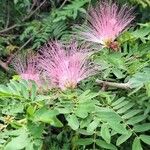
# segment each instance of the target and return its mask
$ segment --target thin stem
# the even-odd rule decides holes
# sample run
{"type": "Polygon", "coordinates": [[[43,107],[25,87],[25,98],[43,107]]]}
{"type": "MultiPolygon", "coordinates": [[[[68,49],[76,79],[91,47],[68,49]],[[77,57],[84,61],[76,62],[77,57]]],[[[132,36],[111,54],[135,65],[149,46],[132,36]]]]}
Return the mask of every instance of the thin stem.
{"type": "MultiPolygon", "coordinates": [[[[39,10],[46,1],[47,0],[44,0],[36,9],[22,19],[21,22],[28,20],[29,18],[39,10]]],[[[3,33],[13,29],[22,25],[16,24],[13,25],[0,31],[0,33],[3,33]]]]}
{"type": "Polygon", "coordinates": [[[37,3],[37,0],[33,0],[33,4],[31,6],[29,13],[31,12],[37,3]]]}
{"type": "MultiPolygon", "coordinates": [[[[28,39],[28,41],[23,44],[14,54],[10,55],[10,56],[7,61],[8,62],[2,62],[4,61],[0,60],[0,66],[7,71],[9,70],[8,64],[12,61],[11,60],[19,53],[17,52],[21,50],[34,38],[32,37],[28,39]]],[[[47,1],[45,0],[36,8],[36,9],[27,16],[21,20],[24,21],[25,21],[31,17],[36,11],[42,7],[42,5],[47,1]]],[[[12,25],[12,26],[7,28],[0,31],[0,34],[4,33],[17,27],[21,25],[18,24],[16,24],[12,25]]]]}
{"type": "Polygon", "coordinates": [[[0,31],[0,33],[3,33],[13,29],[20,26],[19,24],[15,24],[10,27],[4,29],[0,31]]]}
{"type": "Polygon", "coordinates": [[[94,150],[96,149],[96,144],[95,146],[96,140],[96,128],[94,131],[94,135],[93,139],[94,137],[93,149],[94,150]]]}
{"type": "Polygon", "coordinates": [[[102,84],[114,87],[124,89],[128,89],[126,90],[132,89],[132,88],[129,82],[125,83],[121,83],[111,82],[100,80],[99,81],[97,78],[96,83],[101,84],[102,84]]]}
{"type": "Polygon", "coordinates": [[[64,0],[60,7],[58,8],[61,9],[63,7],[68,0],[64,0]]]}
{"type": "Polygon", "coordinates": [[[36,12],[41,8],[46,1],[47,0],[44,0],[38,7],[27,16],[21,21],[26,21],[28,19],[36,12]]]}

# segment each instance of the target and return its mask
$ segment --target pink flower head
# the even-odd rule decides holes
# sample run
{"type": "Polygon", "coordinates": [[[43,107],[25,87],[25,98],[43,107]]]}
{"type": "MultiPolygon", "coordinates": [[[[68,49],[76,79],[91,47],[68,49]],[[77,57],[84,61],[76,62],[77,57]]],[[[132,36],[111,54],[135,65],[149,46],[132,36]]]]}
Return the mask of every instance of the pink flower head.
{"type": "Polygon", "coordinates": [[[125,30],[132,20],[135,18],[133,14],[133,8],[130,8],[126,5],[124,5],[120,8],[118,7],[116,3],[113,3],[108,0],[103,0],[96,8],[92,8],[89,14],[88,21],[89,25],[84,27],[80,33],[81,37],[86,40],[92,42],[94,42],[102,44],[102,45],[107,47],[109,43],[113,42],[119,35],[123,30],[125,30]]]}
{"type": "Polygon", "coordinates": [[[21,54],[17,55],[14,59],[12,63],[12,64],[16,71],[21,77],[22,79],[27,80],[32,80],[36,82],[38,85],[40,82],[40,74],[37,66],[38,62],[38,56],[30,52],[31,53],[23,54],[25,55],[21,54]]]}
{"type": "Polygon", "coordinates": [[[68,88],[75,88],[80,81],[86,78],[94,73],[94,70],[91,65],[89,61],[88,60],[88,56],[91,54],[88,52],[86,47],[78,47],[76,42],[75,44],[75,42],[65,46],[63,45],[62,45],[56,41],[53,42],[50,42],[43,47],[40,51],[41,53],[41,57],[40,64],[43,69],[44,69],[47,76],[50,80],[52,85],[60,88],[63,90],[67,89],[68,88]]]}

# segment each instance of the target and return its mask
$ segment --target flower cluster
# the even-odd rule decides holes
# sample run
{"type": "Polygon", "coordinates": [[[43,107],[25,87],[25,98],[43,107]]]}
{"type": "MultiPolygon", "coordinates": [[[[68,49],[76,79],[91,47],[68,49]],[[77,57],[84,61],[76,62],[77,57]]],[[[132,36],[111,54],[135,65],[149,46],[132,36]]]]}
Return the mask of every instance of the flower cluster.
{"type": "MultiPolygon", "coordinates": [[[[63,45],[57,41],[51,41],[40,49],[39,52],[40,56],[32,55],[30,54],[25,57],[18,56],[13,60],[13,65],[16,71],[23,79],[28,80],[34,80],[37,84],[41,84],[40,77],[44,74],[50,83],[51,87],[58,87],[63,90],[70,88],[75,88],[80,81],[96,73],[94,67],[89,60],[91,53],[89,49],[86,45],[78,46],[77,42],[72,42],[68,45],[63,45]],[[42,70],[42,74],[41,71],[38,70],[42,70]]],[[[115,48],[117,44],[115,40],[123,30],[125,30],[129,24],[134,18],[132,14],[132,8],[128,8],[125,4],[120,10],[116,3],[112,3],[106,0],[101,2],[102,3],[95,8],[92,8],[89,14],[88,19],[89,24],[82,29],[79,35],[86,41],[94,42],[102,44],[104,47],[115,48]]]]}
{"type": "Polygon", "coordinates": [[[12,62],[12,64],[17,73],[21,76],[22,79],[27,80],[31,80],[35,81],[39,86],[40,82],[40,72],[38,68],[38,55],[31,52],[30,52],[26,54],[21,55],[23,54],[16,55],[18,56],[14,58],[12,62]]]}
{"type": "Polygon", "coordinates": [[[116,44],[112,42],[119,36],[121,32],[125,30],[134,18],[133,11],[133,9],[126,5],[123,5],[120,9],[116,3],[113,3],[107,0],[104,0],[106,1],[102,1],[96,8],[91,8],[88,18],[88,22],[89,24],[80,29],[80,37],[85,40],[87,41],[99,43],[103,45],[104,47],[108,47],[111,48],[111,44],[116,44]]]}
{"type": "Polygon", "coordinates": [[[69,45],[68,46],[64,46],[59,43],[56,41],[54,42],[50,42],[43,47],[40,51],[42,55],[40,61],[40,65],[45,71],[47,76],[50,78],[51,82],[52,85],[57,86],[63,90],[67,88],[75,88],[80,81],[86,78],[94,73],[94,69],[93,67],[88,60],[88,58],[90,55],[90,54],[87,49],[83,49],[86,47],[78,47],[77,43],[75,41],[73,44],[73,42],[69,45]]]}
{"type": "Polygon", "coordinates": [[[89,52],[87,46],[83,46],[78,47],[77,43],[73,42],[68,45],[63,45],[57,41],[52,41],[43,46],[39,51],[40,55],[39,57],[29,54],[25,56],[19,55],[14,59],[12,63],[16,71],[21,77],[22,79],[27,80],[33,80],[39,85],[43,82],[39,79],[43,79],[41,76],[45,75],[47,80],[50,81],[50,87],[58,87],[63,90],[67,89],[68,88],[75,88],[80,81],[94,74],[95,72],[94,67],[89,60],[89,56],[91,55],[91,52],[89,52]],[[43,71],[38,71],[41,70],[43,71]]]}

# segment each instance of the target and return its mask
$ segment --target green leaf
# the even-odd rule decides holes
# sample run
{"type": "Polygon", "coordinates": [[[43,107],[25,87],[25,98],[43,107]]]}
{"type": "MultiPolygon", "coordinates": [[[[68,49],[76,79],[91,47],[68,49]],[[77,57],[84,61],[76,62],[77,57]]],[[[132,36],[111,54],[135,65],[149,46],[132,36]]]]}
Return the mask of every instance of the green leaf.
{"type": "Polygon", "coordinates": [[[26,132],[24,128],[20,128],[17,130],[10,130],[10,131],[6,133],[6,135],[13,136],[18,136],[24,133],[25,132],[26,132]]]}
{"type": "Polygon", "coordinates": [[[24,88],[25,86],[28,90],[29,85],[29,81],[25,80],[21,80],[18,82],[22,84],[20,85],[24,85],[24,88]]]}
{"type": "Polygon", "coordinates": [[[114,123],[123,121],[121,117],[112,110],[108,108],[102,109],[104,108],[99,107],[101,108],[97,108],[99,109],[96,115],[97,115],[98,118],[102,120],[110,123],[114,123]]]}
{"type": "Polygon", "coordinates": [[[35,143],[31,142],[26,146],[26,149],[24,150],[34,150],[34,144],[35,143]]]}
{"type": "Polygon", "coordinates": [[[49,123],[50,124],[58,127],[62,127],[62,123],[56,118],[56,114],[57,116],[59,114],[57,110],[50,110],[45,107],[42,107],[42,108],[36,111],[34,117],[34,121],[38,121],[36,122],[40,121],[45,123],[49,123]]]}
{"type": "Polygon", "coordinates": [[[119,104],[112,108],[115,109],[119,109],[124,106],[128,104],[129,102],[130,101],[125,101],[119,104]]]}
{"type": "Polygon", "coordinates": [[[80,124],[80,128],[83,128],[88,126],[93,119],[91,116],[89,116],[86,118],[81,120],[80,124]]]}
{"type": "Polygon", "coordinates": [[[7,85],[7,86],[13,95],[20,95],[20,94],[17,90],[15,86],[11,83],[10,83],[8,84],[7,85]]]}
{"type": "Polygon", "coordinates": [[[91,90],[87,90],[84,92],[78,97],[79,103],[83,103],[87,102],[87,101],[92,99],[99,95],[100,93],[99,92],[93,93],[89,91],[91,90]]]}
{"type": "Polygon", "coordinates": [[[32,83],[31,95],[31,99],[32,101],[35,100],[36,96],[37,89],[37,85],[34,83],[32,83]]]}
{"type": "Polygon", "coordinates": [[[123,78],[125,76],[120,69],[119,71],[118,68],[113,68],[115,69],[112,69],[113,74],[119,79],[123,78]]]}
{"type": "Polygon", "coordinates": [[[111,64],[112,65],[117,68],[122,69],[126,69],[124,58],[120,55],[122,54],[116,53],[112,53],[108,55],[107,58],[108,60],[111,64]]]}
{"type": "Polygon", "coordinates": [[[129,81],[132,86],[132,87],[136,88],[137,87],[143,86],[148,83],[149,83],[150,79],[150,75],[149,77],[150,72],[150,68],[146,68],[141,71],[143,72],[138,72],[135,74],[134,75],[129,81]]]}
{"type": "Polygon", "coordinates": [[[101,127],[101,135],[104,140],[108,143],[110,143],[111,139],[110,131],[109,130],[108,125],[103,123],[101,127]]]}
{"type": "Polygon", "coordinates": [[[150,123],[146,123],[139,125],[135,125],[133,129],[135,132],[144,132],[150,130],[150,123]]]}
{"type": "Polygon", "coordinates": [[[83,145],[83,146],[92,144],[93,143],[93,139],[91,138],[86,138],[82,139],[78,139],[75,143],[78,145],[83,145]]]}
{"type": "Polygon", "coordinates": [[[96,117],[96,119],[90,123],[87,127],[87,132],[94,132],[94,131],[97,127],[99,123],[99,121],[96,117]]]}
{"type": "Polygon", "coordinates": [[[14,80],[11,80],[10,83],[14,85],[16,90],[16,93],[17,91],[19,96],[20,94],[21,88],[21,84],[18,82],[14,80]]]}
{"type": "Polygon", "coordinates": [[[90,101],[85,103],[80,103],[77,108],[75,112],[76,116],[77,116],[84,119],[85,118],[89,115],[87,114],[93,111],[95,107],[94,108],[94,103],[93,103],[90,101]]]}
{"type": "Polygon", "coordinates": [[[118,138],[116,142],[117,147],[118,146],[125,142],[125,140],[126,142],[128,138],[129,139],[131,137],[132,133],[130,131],[129,134],[124,134],[119,137],[118,138]]]}
{"type": "Polygon", "coordinates": [[[111,104],[111,106],[115,106],[119,104],[125,100],[125,97],[122,97],[120,98],[111,104]]]}
{"type": "Polygon", "coordinates": [[[128,130],[126,128],[124,124],[119,123],[115,122],[117,123],[109,123],[108,121],[109,126],[118,133],[123,134],[128,134],[128,130]]]}
{"type": "Polygon", "coordinates": [[[116,112],[119,113],[117,114],[121,114],[124,113],[135,105],[134,103],[128,103],[128,104],[124,106],[116,112]]]}
{"type": "Polygon", "coordinates": [[[46,100],[50,100],[51,98],[51,96],[47,95],[49,96],[43,95],[37,95],[35,98],[36,103],[37,102],[46,100]]]}
{"type": "Polygon", "coordinates": [[[77,130],[79,127],[79,122],[77,117],[73,114],[71,115],[70,115],[66,118],[68,122],[68,124],[73,130],[77,130]]]}
{"type": "Polygon", "coordinates": [[[28,129],[34,138],[41,138],[44,130],[44,126],[45,127],[43,123],[37,124],[39,123],[28,122],[27,126],[28,128],[28,129]]]}
{"type": "Polygon", "coordinates": [[[141,112],[143,111],[139,109],[137,110],[132,110],[130,111],[126,114],[122,116],[122,118],[127,119],[131,118],[132,117],[141,112]]]}
{"type": "Polygon", "coordinates": [[[4,85],[0,85],[0,92],[3,93],[9,93],[10,95],[11,91],[11,90],[4,85]]]}
{"type": "Polygon", "coordinates": [[[84,129],[80,129],[80,128],[77,130],[79,134],[80,133],[82,135],[83,135],[89,136],[90,134],[90,136],[94,134],[90,132],[86,132],[88,131],[84,129]]]}
{"type": "Polygon", "coordinates": [[[29,92],[27,88],[28,87],[25,87],[22,83],[21,88],[21,92],[23,96],[25,99],[29,99],[29,92]]]}
{"type": "Polygon", "coordinates": [[[149,145],[150,145],[150,136],[148,135],[140,135],[140,139],[145,143],[149,145]]]}
{"type": "Polygon", "coordinates": [[[140,139],[137,137],[136,137],[133,142],[132,146],[132,150],[143,150],[142,145],[141,147],[140,139]]]}
{"type": "Polygon", "coordinates": [[[51,122],[51,126],[52,125],[56,127],[63,127],[63,125],[59,119],[56,118],[58,117],[53,117],[53,122],[51,122]]]}
{"type": "MultiPolygon", "coordinates": [[[[132,32],[132,34],[136,39],[139,38],[143,38],[150,33],[150,27],[146,27],[146,28],[141,27],[141,28],[132,32]]],[[[144,2],[144,1],[143,0],[143,2],[144,2]]]]}
{"type": "Polygon", "coordinates": [[[117,147],[110,143],[111,144],[109,144],[102,140],[96,140],[96,144],[101,147],[106,149],[113,150],[117,150],[117,147]]]}
{"type": "Polygon", "coordinates": [[[146,119],[148,117],[144,115],[139,115],[141,116],[136,116],[130,119],[125,123],[132,125],[133,125],[142,121],[146,119]]]}
{"type": "Polygon", "coordinates": [[[64,108],[56,108],[59,112],[61,114],[70,114],[71,113],[71,109],[66,107],[64,108]]]}
{"type": "Polygon", "coordinates": [[[31,104],[27,109],[27,113],[29,116],[33,116],[33,115],[35,111],[35,106],[34,108],[31,104]]]}
{"type": "Polygon", "coordinates": [[[150,105],[147,105],[147,107],[144,111],[144,115],[148,115],[150,112],[150,105]]]}
{"type": "Polygon", "coordinates": [[[145,86],[147,95],[148,95],[149,98],[150,96],[150,83],[146,83],[145,86]]]}
{"type": "Polygon", "coordinates": [[[25,148],[28,144],[29,143],[28,134],[27,132],[25,132],[21,133],[18,137],[13,138],[5,147],[5,150],[16,150],[25,148]]]}

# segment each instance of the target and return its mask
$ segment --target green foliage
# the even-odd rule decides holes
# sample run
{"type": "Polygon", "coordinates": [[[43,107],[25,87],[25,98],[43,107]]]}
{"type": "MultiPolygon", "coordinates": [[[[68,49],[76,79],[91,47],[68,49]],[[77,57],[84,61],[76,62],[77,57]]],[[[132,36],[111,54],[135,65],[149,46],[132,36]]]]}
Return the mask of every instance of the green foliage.
{"type": "Polygon", "coordinates": [[[24,148],[28,149],[31,145],[30,149],[34,149],[34,147],[42,147],[42,135],[44,132],[44,128],[46,124],[50,124],[57,127],[62,127],[62,123],[58,120],[56,116],[59,114],[57,110],[51,109],[43,105],[43,102],[51,99],[50,96],[46,96],[38,94],[37,93],[37,86],[32,82],[28,82],[24,80],[18,81],[10,80],[12,81],[6,85],[8,86],[1,85],[0,90],[1,112],[0,110],[2,124],[1,125],[1,130],[3,130],[1,133],[1,143],[0,147],[2,148],[9,149],[20,149],[24,148]],[[10,126],[14,130],[8,130],[10,126]],[[21,116],[19,115],[22,114],[21,116]]]}
{"type": "Polygon", "coordinates": [[[141,7],[146,7],[150,6],[150,1],[148,0],[133,0],[134,2],[139,4],[143,6],[141,7]]]}
{"type": "MultiPolygon", "coordinates": [[[[2,148],[3,146],[7,149],[13,148],[16,149],[28,148],[29,144],[31,141],[31,136],[35,141],[35,145],[42,146],[42,140],[44,132],[48,128],[47,123],[54,127],[50,130],[54,135],[55,133],[53,130],[56,128],[64,127],[60,129],[59,134],[63,133],[63,128],[68,135],[71,131],[70,140],[73,140],[75,145],[71,145],[74,147],[78,146],[81,148],[86,145],[100,147],[108,149],[118,149],[115,145],[119,146],[124,143],[128,139],[132,137],[137,136],[133,142],[132,149],[136,149],[137,145],[140,150],[141,145],[139,139],[140,139],[145,143],[149,144],[148,142],[149,136],[142,134],[146,131],[149,131],[149,123],[146,123],[146,119],[148,118],[148,114],[144,114],[144,108],[138,108],[138,104],[133,102],[130,97],[126,98],[122,97],[118,99],[105,92],[100,92],[100,91],[96,93],[89,90],[87,91],[76,90],[74,91],[68,91],[59,94],[56,98],[52,99],[53,95],[49,94],[49,96],[40,95],[40,91],[36,90],[38,89],[35,83],[22,80],[18,81],[10,80],[12,81],[6,85],[8,86],[0,85],[1,105],[2,131],[1,141],[3,141],[2,148]],[[7,129],[9,126],[16,130],[17,134],[11,134],[12,130],[7,129]],[[64,117],[58,120],[57,116],[61,116],[64,115],[64,117]],[[68,122],[64,123],[64,118],[68,122]],[[37,127],[39,132],[41,132],[37,134],[37,127]],[[21,141],[17,144],[14,144],[19,141],[21,141]],[[16,136],[13,139],[12,136],[16,136]],[[80,136],[81,133],[82,139],[80,136]],[[19,133],[17,132],[19,129],[19,133]],[[7,134],[7,138],[5,137],[7,134]]],[[[50,140],[53,144],[55,138],[50,140]]],[[[32,142],[32,150],[34,146],[32,142]]]]}
{"type": "Polygon", "coordinates": [[[51,16],[49,16],[45,18],[41,21],[37,21],[29,24],[23,33],[21,34],[20,39],[22,41],[23,41],[28,38],[31,37],[33,37],[33,41],[34,43],[32,47],[33,48],[38,48],[45,43],[50,39],[54,38],[54,37],[59,39],[62,35],[66,33],[68,31],[65,31],[67,27],[67,25],[64,21],[58,22],[53,22],[53,16],[49,15],[51,16]]]}
{"type": "Polygon", "coordinates": [[[62,8],[62,10],[57,10],[54,12],[56,16],[56,19],[55,17],[54,22],[57,22],[61,20],[66,20],[67,18],[71,18],[76,19],[78,14],[78,12],[86,13],[86,10],[83,8],[82,7],[86,4],[90,2],[90,0],[79,0],[81,1],[77,0],[74,0],[70,2],[71,3],[67,5],[62,8]]]}
{"type": "MultiPolygon", "coordinates": [[[[63,91],[56,89],[43,90],[36,85],[33,81],[29,81],[21,80],[18,76],[14,76],[11,81],[12,73],[8,73],[1,68],[0,75],[0,149],[9,150],[40,150],[44,149],[49,150],[67,150],[71,149],[76,150],[94,149],[127,150],[148,150],[150,143],[150,104],[150,75],[150,22],[145,18],[149,18],[149,12],[150,2],[147,0],[130,0],[130,4],[137,5],[136,10],[138,16],[132,28],[119,36],[117,40],[119,44],[119,51],[115,52],[109,49],[104,48],[94,53],[91,58],[100,68],[101,71],[96,75],[81,82],[76,89],[63,91]],[[94,81],[97,79],[118,83],[129,83],[130,89],[122,89],[115,86],[111,86],[103,84],[99,85],[94,81]]],[[[73,25],[78,23],[82,24],[86,20],[81,19],[87,13],[89,4],[94,4],[95,1],[87,0],[54,1],[50,0],[46,0],[41,7],[37,9],[43,1],[19,0],[0,0],[0,60],[6,63],[10,56],[21,50],[25,52],[32,49],[36,50],[50,39],[58,39],[65,43],[70,41],[71,33],[73,29],[73,25]],[[8,28],[16,25],[11,29],[8,28]]],[[[120,3],[128,2],[129,1],[123,0],[120,3]]],[[[99,48],[94,45],[98,50],[99,48]]]]}
{"type": "Polygon", "coordinates": [[[72,1],[61,9],[55,9],[48,15],[46,15],[44,19],[39,21],[33,22],[30,23],[21,35],[20,38],[21,41],[29,37],[33,36],[34,44],[33,43],[33,48],[39,48],[42,44],[47,42],[48,40],[53,38],[58,39],[60,39],[62,36],[63,35],[67,34],[70,31],[67,31],[68,24],[67,21],[69,18],[72,19],[76,19],[79,12],[84,13],[87,11],[83,8],[82,7],[90,1],[88,0],[75,0],[73,1],[72,1]]]}

